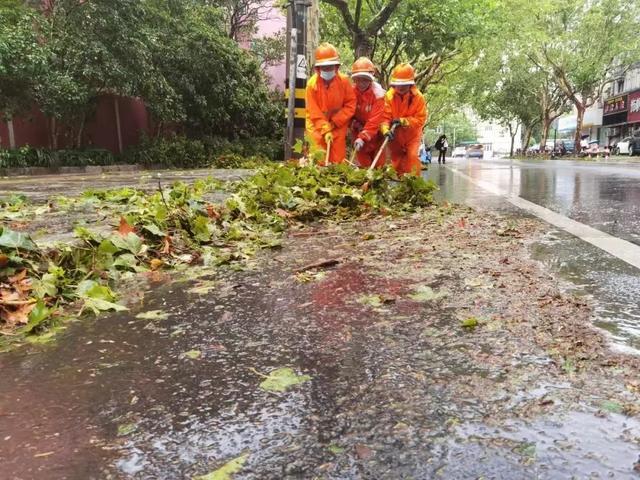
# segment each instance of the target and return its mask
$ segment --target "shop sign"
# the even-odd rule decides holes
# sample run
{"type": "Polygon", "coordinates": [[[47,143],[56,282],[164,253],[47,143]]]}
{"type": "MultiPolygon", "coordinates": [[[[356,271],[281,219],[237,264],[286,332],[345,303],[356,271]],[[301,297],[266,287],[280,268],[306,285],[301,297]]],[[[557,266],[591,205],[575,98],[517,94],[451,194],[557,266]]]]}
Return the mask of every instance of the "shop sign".
{"type": "Polygon", "coordinates": [[[622,95],[620,96],[612,97],[604,101],[604,108],[603,115],[609,115],[621,112],[627,110],[627,95],[622,95]]]}
{"type": "Polygon", "coordinates": [[[638,91],[633,93],[629,94],[629,103],[628,122],[631,123],[640,122],[640,91],[638,91]]]}

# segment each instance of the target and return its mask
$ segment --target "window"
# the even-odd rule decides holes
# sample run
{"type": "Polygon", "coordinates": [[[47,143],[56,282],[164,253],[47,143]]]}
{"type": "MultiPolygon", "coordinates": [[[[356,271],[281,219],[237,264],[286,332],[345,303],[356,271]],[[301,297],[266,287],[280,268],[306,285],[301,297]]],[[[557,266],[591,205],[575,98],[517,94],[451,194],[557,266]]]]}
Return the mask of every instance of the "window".
{"type": "Polygon", "coordinates": [[[624,89],[624,77],[623,79],[619,79],[617,82],[617,89],[618,93],[621,93],[624,89]]]}

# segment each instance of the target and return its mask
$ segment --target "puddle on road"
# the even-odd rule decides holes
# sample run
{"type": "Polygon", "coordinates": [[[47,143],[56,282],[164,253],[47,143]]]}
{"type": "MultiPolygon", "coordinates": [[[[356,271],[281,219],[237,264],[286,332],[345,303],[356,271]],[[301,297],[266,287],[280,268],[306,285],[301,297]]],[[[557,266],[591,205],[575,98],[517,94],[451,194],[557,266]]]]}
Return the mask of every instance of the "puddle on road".
{"type": "Polygon", "coordinates": [[[634,470],[634,464],[638,461],[637,436],[640,431],[640,422],[617,414],[609,414],[604,417],[598,417],[591,413],[573,411],[558,415],[553,415],[534,422],[512,422],[499,427],[470,423],[461,425],[455,430],[456,439],[448,444],[447,465],[438,471],[442,478],[503,478],[513,480],[537,478],[546,479],[601,479],[605,478],[636,479],[638,474],[634,470]],[[487,464],[487,458],[496,459],[487,464]]]}
{"type": "Polygon", "coordinates": [[[552,230],[545,235],[542,240],[532,246],[533,257],[543,263],[568,283],[571,293],[589,297],[594,307],[594,324],[608,333],[614,345],[630,353],[640,354],[640,279],[637,269],[562,231],[552,230]]]}

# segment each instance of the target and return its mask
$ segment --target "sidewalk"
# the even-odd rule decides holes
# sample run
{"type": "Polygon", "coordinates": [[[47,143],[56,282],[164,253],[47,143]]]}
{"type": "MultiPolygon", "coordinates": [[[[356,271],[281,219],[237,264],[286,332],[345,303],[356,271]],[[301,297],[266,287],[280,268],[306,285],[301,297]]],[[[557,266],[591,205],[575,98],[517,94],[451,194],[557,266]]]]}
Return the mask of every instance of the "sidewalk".
{"type": "Polygon", "coordinates": [[[157,190],[158,182],[166,186],[176,181],[191,182],[197,179],[211,177],[224,181],[241,179],[247,177],[251,171],[242,169],[193,169],[191,170],[137,170],[87,174],[82,173],[53,175],[6,177],[0,177],[0,199],[13,194],[26,196],[31,203],[43,203],[49,198],[57,195],[70,196],[76,196],[88,189],[102,189],[128,187],[138,188],[146,191],[157,190]]]}

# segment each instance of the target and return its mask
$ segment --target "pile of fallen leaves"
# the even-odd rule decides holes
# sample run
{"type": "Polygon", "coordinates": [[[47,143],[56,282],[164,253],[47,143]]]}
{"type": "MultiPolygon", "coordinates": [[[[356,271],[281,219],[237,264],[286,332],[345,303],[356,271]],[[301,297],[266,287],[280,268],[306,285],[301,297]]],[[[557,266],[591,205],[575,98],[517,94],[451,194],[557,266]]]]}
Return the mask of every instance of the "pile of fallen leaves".
{"type": "Polygon", "coordinates": [[[52,248],[39,248],[27,234],[4,227],[0,230],[0,333],[11,336],[39,333],[56,324],[63,315],[85,311],[126,310],[125,306],[118,303],[114,290],[122,281],[141,273],[187,265],[217,266],[247,259],[260,249],[279,246],[281,233],[289,224],[324,218],[347,218],[369,214],[407,211],[431,204],[435,185],[414,177],[396,178],[391,170],[369,172],[344,166],[326,168],[271,165],[261,169],[253,178],[231,186],[233,192],[223,204],[210,201],[212,193],[225,186],[214,180],[198,180],[191,186],[180,182],[151,194],[132,188],[85,192],[78,201],[91,205],[118,224],[107,230],[79,226],[75,228],[76,243],[57,244],[52,248]]]}

